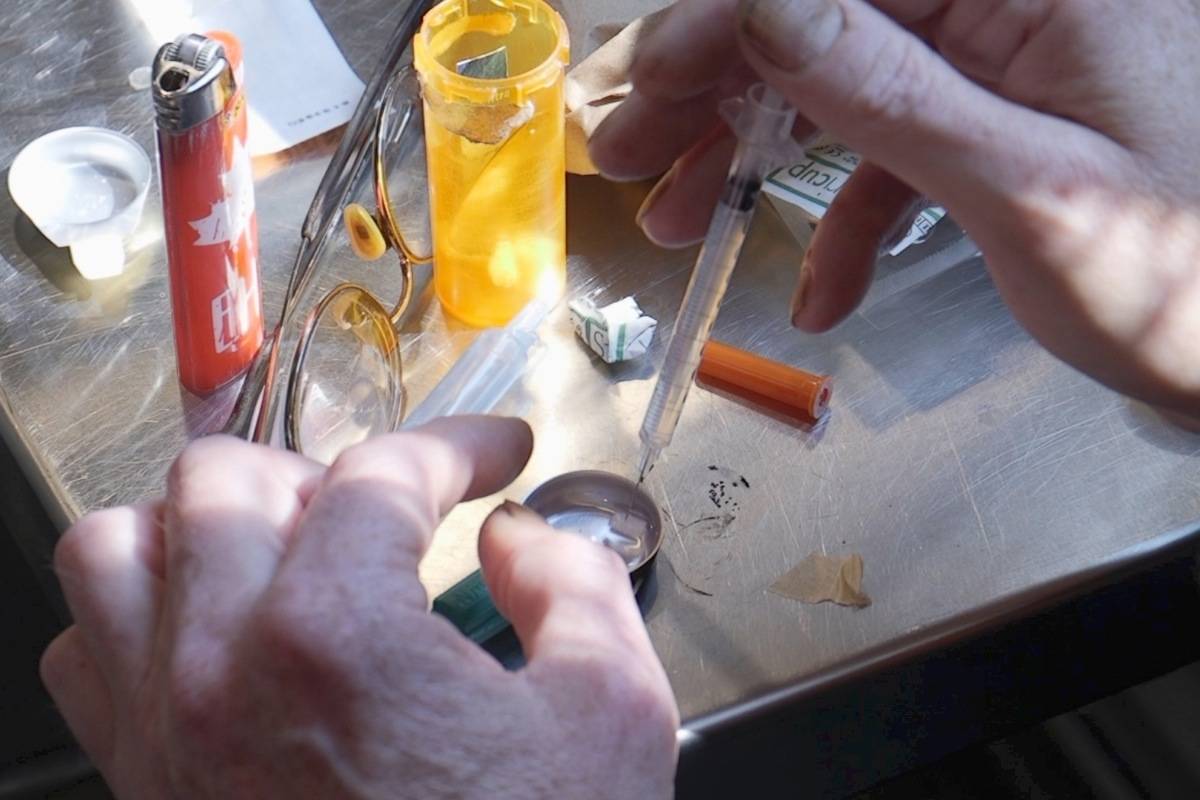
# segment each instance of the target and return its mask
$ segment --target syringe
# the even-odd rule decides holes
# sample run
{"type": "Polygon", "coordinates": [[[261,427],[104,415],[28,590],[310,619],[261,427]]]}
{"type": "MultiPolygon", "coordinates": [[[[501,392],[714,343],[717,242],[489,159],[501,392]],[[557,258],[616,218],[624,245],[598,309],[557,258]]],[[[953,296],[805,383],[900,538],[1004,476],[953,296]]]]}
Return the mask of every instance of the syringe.
{"type": "Polygon", "coordinates": [[[538,329],[555,304],[548,298],[535,297],[504,327],[486,329],[479,334],[442,379],[404,421],[403,429],[414,428],[438,417],[460,415],[491,413],[527,370],[535,347],[540,342],[538,329]]]}
{"type": "Polygon", "coordinates": [[[748,90],[739,110],[728,121],[739,139],[725,186],[715,211],[679,310],[663,364],[640,431],[642,446],[638,470],[641,483],[663,449],[670,443],[699,364],[703,347],[708,338],[749,228],[762,182],[791,137],[795,113],[776,92],[763,84],[757,84],[748,90]]]}

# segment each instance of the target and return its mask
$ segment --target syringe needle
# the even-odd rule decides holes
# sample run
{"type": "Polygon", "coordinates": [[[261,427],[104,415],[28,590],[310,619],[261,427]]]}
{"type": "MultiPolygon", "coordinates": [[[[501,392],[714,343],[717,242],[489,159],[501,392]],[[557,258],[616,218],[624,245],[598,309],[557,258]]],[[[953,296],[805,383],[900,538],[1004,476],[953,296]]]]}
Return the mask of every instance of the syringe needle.
{"type": "Polygon", "coordinates": [[[660,452],[658,448],[648,444],[643,444],[639,460],[637,485],[640,487],[651,470],[660,452]]]}

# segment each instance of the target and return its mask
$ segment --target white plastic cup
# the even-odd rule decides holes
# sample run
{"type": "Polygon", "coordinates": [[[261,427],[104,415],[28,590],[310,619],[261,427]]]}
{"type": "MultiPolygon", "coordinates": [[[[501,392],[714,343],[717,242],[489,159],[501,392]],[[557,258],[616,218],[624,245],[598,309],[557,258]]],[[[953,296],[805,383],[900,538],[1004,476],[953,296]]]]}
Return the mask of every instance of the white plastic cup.
{"type": "Polygon", "coordinates": [[[29,143],[15,158],[9,171],[8,186],[15,203],[56,247],[69,247],[72,261],[83,277],[92,280],[117,276],[123,271],[125,259],[124,242],[134,231],[140,221],[150,182],[151,166],[148,155],[132,138],[118,132],[94,127],[75,127],[54,131],[29,143]]]}

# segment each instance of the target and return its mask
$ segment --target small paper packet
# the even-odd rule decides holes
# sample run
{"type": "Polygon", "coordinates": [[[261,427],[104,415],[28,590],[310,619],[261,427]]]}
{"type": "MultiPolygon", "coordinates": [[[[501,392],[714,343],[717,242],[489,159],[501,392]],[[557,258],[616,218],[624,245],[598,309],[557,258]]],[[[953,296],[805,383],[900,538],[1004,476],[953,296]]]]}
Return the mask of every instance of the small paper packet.
{"type": "Polygon", "coordinates": [[[607,363],[615,363],[632,359],[644,354],[651,343],[657,324],[656,320],[643,314],[633,297],[627,297],[607,306],[597,307],[591,299],[583,298],[569,302],[568,307],[575,332],[583,341],[607,363]]]}

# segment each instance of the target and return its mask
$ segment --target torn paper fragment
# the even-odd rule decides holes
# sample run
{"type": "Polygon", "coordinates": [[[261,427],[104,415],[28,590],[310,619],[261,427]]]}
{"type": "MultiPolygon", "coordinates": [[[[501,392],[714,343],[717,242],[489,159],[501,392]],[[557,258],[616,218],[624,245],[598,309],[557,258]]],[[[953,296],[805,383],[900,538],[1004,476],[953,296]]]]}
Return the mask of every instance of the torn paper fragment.
{"type": "Polygon", "coordinates": [[[830,602],[857,608],[864,608],[871,604],[870,598],[862,591],[863,561],[859,554],[853,554],[843,557],[830,557],[817,553],[808,556],[791,570],[776,580],[769,588],[771,592],[792,599],[811,604],[830,602]]]}
{"type": "MultiPolygon", "coordinates": [[[[772,197],[799,208],[810,221],[816,222],[822,219],[832,202],[861,162],[861,157],[845,146],[823,137],[805,149],[805,158],[790,167],[777,170],[769,175],[762,189],[772,197]]],[[[895,257],[912,245],[923,242],[932,229],[945,215],[944,209],[929,206],[919,213],[908,232],[890,248],[889,253],[895,257]]]]}
{"type": "Polygon", "coordinates": [[[577,335],[608,364],[632,359],[644,354],[649,347],[657,325],[656,320],[643,314],[633,297],[627,297],[612,304],[599,308],[589,299],[583,298],[569,302],[568,306],[573,326],[577,335]]]}

